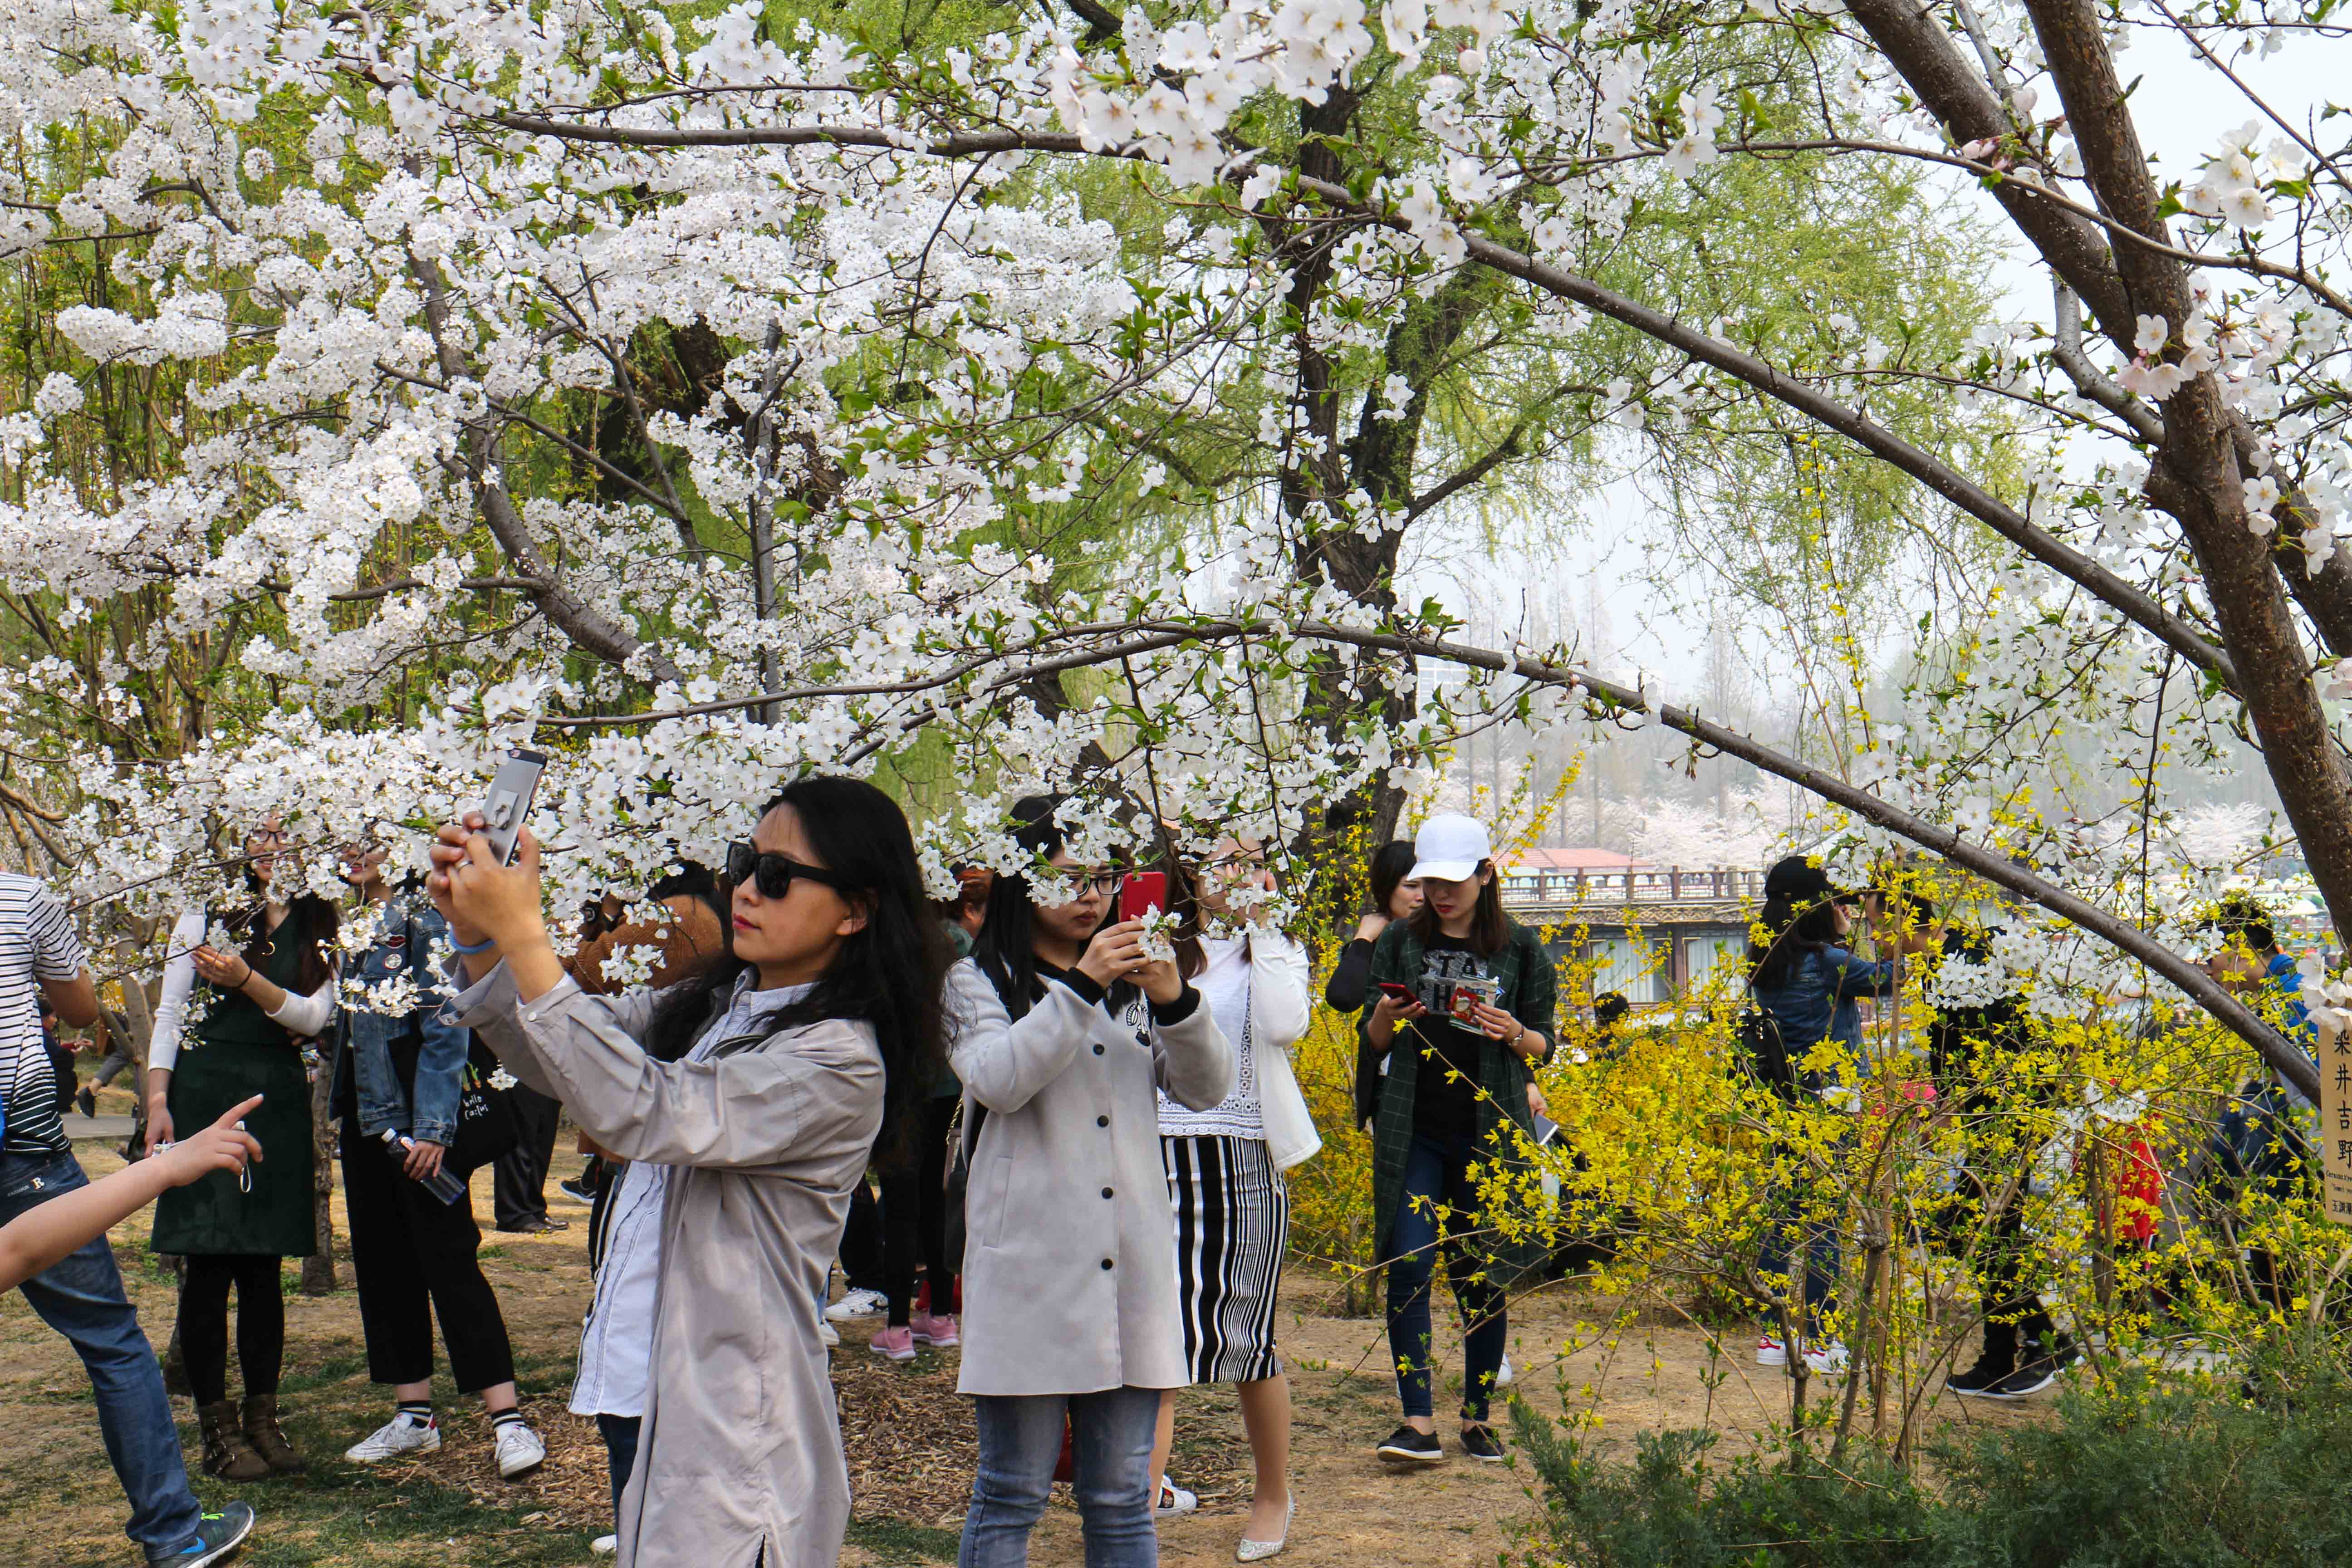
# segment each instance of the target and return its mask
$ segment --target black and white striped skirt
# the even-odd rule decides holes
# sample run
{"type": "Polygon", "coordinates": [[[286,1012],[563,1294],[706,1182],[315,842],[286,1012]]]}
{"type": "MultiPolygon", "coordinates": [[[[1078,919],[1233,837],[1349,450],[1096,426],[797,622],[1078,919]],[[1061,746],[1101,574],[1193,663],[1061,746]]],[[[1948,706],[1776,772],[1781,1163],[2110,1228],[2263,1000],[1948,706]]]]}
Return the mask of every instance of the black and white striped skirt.
{"type": "Polygon", "coordinates": [[[1222,1136],[1162,1137],[1162,1148],[1176,1228],[1179,1292],[1190,1378],[1195,1384],[1246,1382],[1271,1377],[1283,1371],[1275,1342],[1275,1321],[1280,1267],[1286,1252],[1289,1207],[1286,1183],[1272,1164],[1264,1141],[1222,1136]]]}

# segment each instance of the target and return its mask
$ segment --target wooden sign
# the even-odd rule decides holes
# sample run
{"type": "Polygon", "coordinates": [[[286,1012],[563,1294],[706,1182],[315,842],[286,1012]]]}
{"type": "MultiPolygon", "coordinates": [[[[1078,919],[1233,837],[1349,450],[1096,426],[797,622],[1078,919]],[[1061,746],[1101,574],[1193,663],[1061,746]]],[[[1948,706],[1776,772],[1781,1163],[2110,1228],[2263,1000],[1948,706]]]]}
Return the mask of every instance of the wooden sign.
{"type": "Polygon", "coordinates": [[[2324,1205],[2328,1220],[2352,1226],[2352,1029],[2322,1027],[2320,1053],[2321,1100],[2318,1136],[2324,1177],[2324,1205]]]}

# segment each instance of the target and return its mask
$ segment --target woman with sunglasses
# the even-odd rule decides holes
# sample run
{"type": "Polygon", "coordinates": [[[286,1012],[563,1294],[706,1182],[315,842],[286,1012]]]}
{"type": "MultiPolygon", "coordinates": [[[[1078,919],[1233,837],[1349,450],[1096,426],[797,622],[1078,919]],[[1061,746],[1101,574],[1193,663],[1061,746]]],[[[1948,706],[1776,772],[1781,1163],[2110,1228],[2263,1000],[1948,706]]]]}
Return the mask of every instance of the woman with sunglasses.
{"type": "Polygon", "coordinates": [[[851,1194],[883,1130],[912,1125],[938,1066],[946,943],[929,908],[910,833],[896,803],[871,784],[812,776],[785,786],[763,810],[751,842],[730,849],[731,954],[659,994],[591,995],[563,972],[543,922],[537,843],[525,832],[513,867],[501,866],[476,816],[441,829],[429,889],[446,917],[468,987],[450,1006],[518,1076],[561,1098],[591,1137],[631,1163],[630,1184],[661,1182],[660,1226],[635,1244],[654,1248],[648,1386],[615,1541],[621,1568],[832,1568],[845,1536],[850,1497],[818,1317],[851,1194]]]}
{"type": "Polygon", "coordinates": [[[975,1396],[980,1453],[959,1568],[1022,1568],[1031,1531],[1045,1508],[1066,1426],[1071,1434],[1076,1492],[1090,1568],[1149,1568],[1157,1563],[1150,1462],[1161,1392],[1187,1384],[1171,1220],[1158,1133],[1157,1090],[1196,1110],[1218,1104],[1233,1083],[1233,1050],[1173,961],[1147,955],[1142,921],[1104,924],[1116,879],[1071,861],[1054,797],[1026,797],[1013,807],[1014,840],[1035,869],[996,877],[974,952],[950,972],[955,1068],[965,1086],[962,1146],[968,1163],[961,1392],[975,1396]]]}
{"type": "Polygon", "coordinates": [[[156,1205],[151,1248],[184,1258],[175,1335],[198,1412],[204,1470],[226,1479],[245,1481],[307,1468],[278,1424],[276,1404],[286,1336],[280,1260],[314,1252],[313,1143],[306,1043],[327,1029],[335,1014],[336,907],[315,895],[298,891],[283,826],[271,816],[244,841],[247,898],[225,910],[193,909],[175,925],[150,1048],[148,1152],[172,1142],[176,1127],[202,1128],[256,1092],[264,1099],[247,1128],[272,1154],[240,1173],[219,1171],[164,1194],[156,1205]],[[244,1394],[241,1408],[228,1400],[229,1300],[236,1300],[236,1339],[244,1394]]]}

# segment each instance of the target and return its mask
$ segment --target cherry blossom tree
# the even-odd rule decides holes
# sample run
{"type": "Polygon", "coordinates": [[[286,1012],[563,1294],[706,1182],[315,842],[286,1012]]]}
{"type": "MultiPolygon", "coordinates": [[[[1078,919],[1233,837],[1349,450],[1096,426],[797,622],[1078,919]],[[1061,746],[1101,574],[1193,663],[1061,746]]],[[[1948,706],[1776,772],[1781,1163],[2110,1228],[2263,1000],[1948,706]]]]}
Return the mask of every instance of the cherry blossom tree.
{"type": "Polygon", "coordinates": [[[165,16],[32,0],[0,58],[0,89],[21,128],[0,245],[19,262],[87,256],[84,299],[48,314],[32,280],[16,303],[56,363],[0,426],[0,572],[26,632],[5,703],[11,827],[132,909],[207,865],[223,820],[282,808],[320,844],[452,810],[496,749],[530,736],[563,746],[545,804],[570,895],[714,849],[784,772],[882,767],[929,782],[932,855],[1003,860],[1002,794],[1042,781],[1082,784],[1083,849],[1239,823],[1297,844],[1342,802],[1382,830],[1448,737],[1504,712],[1534,723],[1667,728],[1805,788],[1839,811],[1858,853],[1919,844],[2113,943],[2111,989],[2147,973],[2195,997],[2308,1089],[2309,1063],[2182,956],[2189,879],[2150,873],[2160,767],[2234,727],[2253,742],[2329,908],[2352,914],[2352,792],[2326,701],[2352,678],[2352,557],[2336,540],[2345,482],[2344,157],[2317,105],[2265,102],[2232,67],[2248,48],[2341,43],[2326,7],[1836,3],[1719,5],[1294,0],[940,20],[740,5],[700,19],[646,5],[191,5],[165,16]],[[1597,442],[1711,477],[1718,511],[1786,479],[1963,585],[1901,671],[1899,700],[1835,693],[1836,754],[1798,757],[1552,647],[1465,644],[1443,605],[1401,599],[1406,540],[1450,502],[1542,486],[1597,442]],[[2045,279],[2049,318],[1934,331],[1951,259],[1870,246],[1790,300],[1710,252],[1739,210],[1951,214],[2045,279]],[[2149,31],[2180,41],[2252,116],[2191,182],[2166,182],[2148,161],[2116,53],[2149,31]],[[2045,812],[2058,737],[2129,809],[2088,825],[2045,812]],[[74,432],[97,395],[109,420],[128,399],[163,458],[133,474],[74,432]],[[1415,705],[1418,661],[1472,671],[1441,703],[1415,705]],[[1460,387],[1472,355],[1508,394],[1460,387]]]}

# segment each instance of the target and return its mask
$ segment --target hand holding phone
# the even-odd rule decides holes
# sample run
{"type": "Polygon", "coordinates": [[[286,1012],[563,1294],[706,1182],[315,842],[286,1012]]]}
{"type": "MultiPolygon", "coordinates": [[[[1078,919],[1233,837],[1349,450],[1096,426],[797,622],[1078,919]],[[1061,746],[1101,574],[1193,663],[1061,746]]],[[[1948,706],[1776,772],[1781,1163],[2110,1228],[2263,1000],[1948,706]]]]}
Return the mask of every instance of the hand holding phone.
{"type": "Polygon", "coordinates": [[[1375,1016],[1391,1026],[1400,1021],[1408,1021],[1426,1016],[1426,1010],[1411,988],[1399,983],[1382,982],[1377,986],[1381,995],[1375,1006],[1375,1016]]]}
{"type": "Polygon", "coordinates": [[[1141,919],[1146,915],[1163,911],[1167,906],[1167,874],[1161,871],[1145,871],[1131,874],[1121,882],[1117,920],[1122,922],[1141,919]]]}
{"type": "Polygon", "coordinates": [[[502,866],[512,865],[518,837],[530,814],[537,788],[547,761],[544,754],[519,748],[502,763],[489,784],[480,811],[486,826],[482,829],[502,866]]]}

